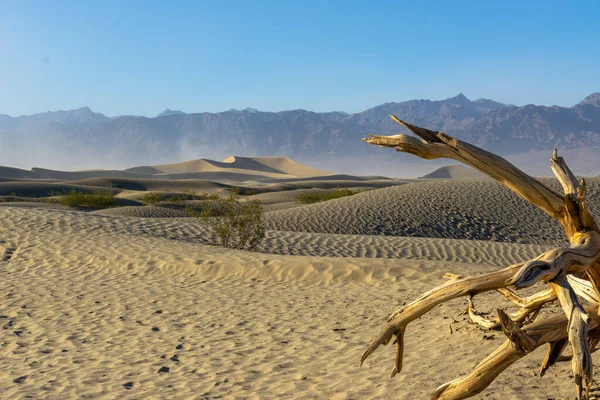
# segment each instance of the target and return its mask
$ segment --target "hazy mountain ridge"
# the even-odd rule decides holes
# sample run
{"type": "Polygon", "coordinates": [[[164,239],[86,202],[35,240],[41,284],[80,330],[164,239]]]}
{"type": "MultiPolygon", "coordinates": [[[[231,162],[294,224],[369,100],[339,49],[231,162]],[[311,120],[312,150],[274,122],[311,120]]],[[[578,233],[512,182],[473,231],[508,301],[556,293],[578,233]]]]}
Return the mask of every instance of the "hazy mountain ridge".
{"type": "Polygon", "coordinates": [[[129,164],[205,157],[216,158],[230,154],[253,155],[277,155],[302,160],[356,156],[382,155],[378,149],[364,145],[360,139],[370,133],[394,134],[403,130],[388,118],[389,113],[426,128],[445,131],[499,153],[508,154],[554,148],[574,148],[600,145],[600,93],[593,94],[571,108],[528,105],[522,107],[510,106],[487,99],[470,100],[462,94],[441,101],[415,100],[397,103],[386,103],[359,113],[351,114],[336,112],[319,113],[303,110],[272,112],[259,111],[251,108],[214,113],[184,113],[167,109],[161,117],[122,116],[110,118],[84,107],[76,110],[51,112],[19,117],[0,115],[0,155],[10,161],[23,143],[34,143],[40,150],[61,148],[74,154],[84,153],[89,158],[96,154],[113,159],[127,159],[129,164]]]}
{"type": "Polygon", "coordinates": [[[19,124],[19,123],[27,125],[60,123],[65,124],[96,123],[101,123],[110,120],[110,118],[100,113],[95,113],[88,107],[82,107],[74,110],[67,110],[51,111],[29,115],[23,115],[16,117],[12,117],[4,114],[0,115],[0,123],[5,124],[19,124]]]}
{"type": "Polygon", "coordinates": [[[379,127],[385,133],[397,132],[400,127],[388,118],[389,114],[393,114],[409,122],[432,129],[455,133],[463,131],[490,111],[505,107],[506,105],[488,99],[468,100],[464,94],[460,94],[448,99],[439,101],[423,100],[414,100],[398,103],[387,103],[351,116],[357,118],[359,124],[379,127]]]}
{"type": "Polygon", "coordinates": [[[600,93],[596,93],[586,97],[583,101],[572,107],[568,108],[556,106],[551,107],[528,105],[521,107],[507,107],[493,110],[488,113],[460,136],[464,139],[473,143],[501,153],[510,153],[532,151],[555,148],[568,149],[600,145],[600,93]]]}
{"type": "Polygon", "coordinates": [[[163,111],[164,112],[159,113],[156,117],[161,117],[175,115],[185,115],[186,113],[182,111],[178,110],[172,110],[168,108],[163,111]]]}

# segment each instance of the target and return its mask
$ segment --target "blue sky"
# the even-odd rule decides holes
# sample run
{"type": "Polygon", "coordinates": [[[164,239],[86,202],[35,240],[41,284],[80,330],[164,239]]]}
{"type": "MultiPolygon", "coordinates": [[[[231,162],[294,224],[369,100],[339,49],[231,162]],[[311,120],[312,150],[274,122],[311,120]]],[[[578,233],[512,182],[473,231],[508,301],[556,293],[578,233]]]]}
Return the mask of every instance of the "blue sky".
{"type": "Polygon", "coordinates": [[[86,106],[110,116],[129,114],[153,116],[166,108],[195,112],[212,112],[249,107],[272,111],[301,108],[317,111],[341,110],[354,113],[386,102],[420,98],[443,99],[462,92],[471,99],[483,97],[518,105],[531,104],[571,106],[590,93],[600,91],[600,3],[596,1],[411,1],[169,1],[0,1],[0,113],[16,115],[86,106]]]}

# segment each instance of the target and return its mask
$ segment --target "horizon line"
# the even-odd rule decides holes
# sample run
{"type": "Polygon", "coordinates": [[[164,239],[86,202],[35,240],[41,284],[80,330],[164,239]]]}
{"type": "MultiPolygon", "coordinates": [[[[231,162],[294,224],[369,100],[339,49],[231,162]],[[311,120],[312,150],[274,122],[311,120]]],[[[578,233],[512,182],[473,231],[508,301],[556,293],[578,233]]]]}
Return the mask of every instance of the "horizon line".
{"type": "Polygon", "coordinates": [[[152,119],[158,118],[160,114],[166,111],[170,111],[181,112],[186,115],[197,114],[216,114],[228,112],[238,112],[250,110],[266,113],[279,113],[297,111],[304,111],[318,114],[335,113],[341,113],[349,115],[359,114],[380,106],[393,103],[398,104],[414,101],[421,101],[440,102],[462,97],[472,102],[483,100],[487,100],[502,104],[508,107],[524,107],[530,105],[546,107],[553,107],[570,108],[577,105],[589,97],[596,95],[600,96],[600,91],[598,92],[593,92],[586,96],[579,102],[571,106],[547,105],[530,103],[521,105],[517,105],[512,103],[504,103],[485,97],[479,98],[472,100],[466,96],[461,92],[457,95],[441,99],[434,100],[430,99],[413,99],[398,101],[388,101],[363,110],[358,112],[350,113],[342,110],[320,111],[314,111],[302,108],[273,111],[260,110],[250,106],[242,109],[231,108],[226,110],[212,112],[206,111],[201,111],[187,112],[176,109],[166,108],[160,112],[153,116],[149,116],[140,114],[121,114],[113,116],[109,116],[100,112],[94,111],[90,106],[84,106],[76,108],[51,110],[30,114],[21,114],[17,116],[6,114],[0,114],[13,118],[27,117],[50,113],[77,111],[87,109],[92,113],[101,115],[111,119],[123,117],[139,117],[152,119]]]}

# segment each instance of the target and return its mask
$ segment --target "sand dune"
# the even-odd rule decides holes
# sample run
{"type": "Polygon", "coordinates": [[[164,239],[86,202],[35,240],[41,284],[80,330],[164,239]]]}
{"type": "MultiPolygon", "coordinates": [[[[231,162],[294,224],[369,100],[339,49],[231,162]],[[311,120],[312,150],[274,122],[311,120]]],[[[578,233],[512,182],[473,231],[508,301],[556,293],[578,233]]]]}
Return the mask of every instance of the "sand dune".
{"type": "Polygon", "coordinates": [[[180,192],[186,190],[193,190],[202,193],[210,193],[221,190],[226,188],[230,188],[230,185],[204,180],[178,180],[156,179],[138,179],[116,178],[92,178],[90,179],[68,182],[72,184],[108,188],[141,191],[163,191],[180,192]]]}
{"type": "Polygon", "coordinates": [[[172,180],[174,176],[220,176],[224,177],[231,173],[232,176],[243,175],[249,175],[253,177],[261,177],[274,179],[290,177],[289,175],[276,170],[271,169],[259,163],[244,163],[241,165],[231,165],[227,163],[204,159],[199,159],[190,161],[170,164],[136,167],[128,169],[127,171],[141,173],[148,175],[150,174],[160,178],[168,177],[172,180]]]}
{"type": "Polygon", "coordinates": [[[207,159],[201,159],[184,162],[150,166],[143,166],[127,169],[126,171],[152,175],[177,174],[218,173],[244,174],[275,179],[307,177],[313,177],[331,175],[330,173],[306,166],[284,157],[246,157],[232,156],[220,162],[207,159]]]}
{"type": "MultiPolygon", "coordinates": [[[[267,231],[266,237],[257,248],[258,252],[282,255],[385,258],[415,259],[444,261],[461,263],[465,262],[511,264],[521,261],[523,257],[531,257],[545,250],[548,246],[538,245],[517,245],[506,243],[483,241],[446,239],[333,234],[321,234],[302,232],[280,231],[267,231]]],[[[200,220],[191,218],[160,218],[149,220],[143,220],[138,218],[124,218],[123,232],[135,236],[146,236],[176,240],[183,240],[195,243],[214,244],[210,231],[200,220]]],[[[98,215],[120,215],[108,212],[119,210],[134,210],[134,214],[119,214],[127,216],[135,217],[136,207],[126,207],[93,212],[98,215]]],[[[88,219],[86,223],[100,224],[107,220],[95,217],[99,219],[88,219]]],[[[149,210],[161,208],[150,206],[145,208],[149,210]]],[[[143,214],[147,219],[152,215],[143,214]]],[[[82,222],[77,220],[77,225],[82,222]]]]}
{"type": "MultiPolygon", "coordinates": [[[[236,399],[306,398],[325,399],[423,399],[441,384],[464,374],[505,340],[501,332],[482,332],[466,322],[464,298],[439,306],[412,324],[406,336],[404,372],[394,379],[387,379],[394,352],[386,347],[360,368],[360,355],[390,312],[441,282],[446,271],[461,275],[487,272],[531,258],[564,240],[560,226],[492,180],[461,180],[462,172],[447,168],[451,180],[395,180],[382,177],[356,177],[341,175],[317,175],[285,159],[237,157],[220,162],[200,160],[163,166],[138,167],[110,177],[94,170],[60,174],[37,169],[29,172],[72,181],[21,181],[20,170],[0,169],[15,176],[0,181],[0,291],[0,325],[3,329],[0,387],[1,398],[70,399],[84,398],[153,399],[231,398],[236,399]],[[237,186],[257,192],[241,198],[259,200],[265,209],[266,236],[253,252],[219,248],[206,220],[190,217],[185,206],[203,207],[199,199],[143,205],[138,200],[149,192],[228,195],[237,186]],[[100,210],[72,210],[39,198],[73,189],[89,193],[101,190],[115,194],[119,207],[100,210]],[[297,203],[296,196],[306,190],[324,190],[347,186],[362,192],[352,196],[309,205],[297,203]]],[[[543,356],[540,351],[506,370],[481,396],[485,398],[509,400],[549,398],[564,399],[572,396],[569,363],[559,363],[542,378],[535,375],[543,356]]],[[[587,197],[593,213],[599,216],[600,178],[588,179],[587,197]]],[[[477,297],[477,309],[493,311],[499,303],[497,293],[477,297]]]]}
{"type": "Polygon", "coordinates": [[[290,178],[290,175],[280,174],[272,174],[254,171],[233,169],[226,171],[221,170],[192,172],[163,173],[155,174],[148,170],[149,167],[142,167],[136,172],[128,170],[123,171],[119,170],[68,171],[62,171],[34,168],[30,171],[4,167],[0,167],[0,177],[11,179],[18,179],[64,181],[74,181],[98,178],[150,179],[175,180],[190,179],[230,181],[263,180],[272,181],[277,179],[290,178]]]}
{"type": "Polygon", "coordinates": [[[258,168],[263,168],[267,167],[272,172],[277,172],[298,177],[315,177],[332,175],[331,173],[306,166],[288,158],[284,157],[246,157],[232,156],[224,160],[223,159],[223,164],[229,164],[235,168],[258,170],[256,166],[261,166],[258,168]]]}
{"type": "MultiPolygon", "coordinates": [[[[380,176],[356,176],[344,174],[330,174],[332,175],[317,176],[313,177],[291,178],[282,179],[282,181],[287,182],[306,182],[329,181],[333,182],[336,181],[358,181],[381,182],[390,181],[393,179],[388,177],[380,176]]],[[[408,180],[408,179],[404,181],[415,181],[415,179],[408,180]]]]}
{"type": "MultiPolygon", "coordinates": [[[[369,191],[348,197],[286,210],[270,212],[266,218],[268,228],[276,230],[367,235],[383,235],[488,240],[521,243],[556,244],[565,241],[563,230],[557,222],[538,209],[527,203],[496,182],[490,180],[468,181],[449,181],[414,183],[369,191]]],[[[589,178],[586,192],[593,213],[600,216],[600,178],[589,178]]],[[[544,180],[555,187],[557,183],[552,180],[544,180]]]]}
{"type": "Polygon", "coordinates": [[[93,211],[92,214],[119,217],[155,218],[189,218],[190,216],[188,211],[183,206],[178,208],[152,205],[142,205],[144,206],[125,207],[111,208],[93,211]]]}
{"type": "MultiPolygon", "coordinates": [[[[462,274],[489,271],[492,263],[529,257],[534,247],[487,243],[491,252],[479,258],[481,243],[470,241],[449,241],[446,249],[433,238],[416,247],[407,241],[405,259],[287,256],[229,250],[200,244],[190,234],[191,220],[143,220],[135,218],[110,218],[75,212],[2,208],[3,236],[0,245],[1,290],[7,295],[0,301],[0,316],[4,329],[4,355],[0,360],[0,388],[5,398],[74,399],[84,397],[107,398],[335,398],[426,398],[436,386],[469,371],[475,363],[503,342],[501,333],[483,341],[483,333],[469,326],[463,317],[464,301],[458,300],[439,307],[413,324],[406,338],[405,372],[393,380],[385,379],[394,353],[387,347],[361,369],[357,362],[368,341],[392,309],[438,282],[446,271],[462,274]],[[439,369],[450,353],[457,355],[451,365],[439,369]],[[421,246],[431,250],[424,255],[414,251],[421,246]],[[449,249],[462,249],[448,260],[449,249]]],[[[570,398],[573,386],[565,379],[570,363],[560,363],[543,378],[514,371],[535,371],[544,354],[537,353],[505,371],[483,394],[486,398],[509,399],[570,398]]],[[[341,235],[317,235],[320,249],[349,247],[341,235]]],[[[477,301],[480,309],[493,309],[497,297],[490,295],[477,301]]],[[[306,244],[289,242],[288,248],[303,248],[306,244]]]]}
{"type": "Polygon", "coordinates": [[[439,168],[432,172],[423,176],[422,178],[433,179],[448,179],[463,180],[486,179],[491,179],[479,171],[472,168],[460,165],[450,165],[443,167],[439,168]]]}
{"type": "MultiPolygon", "coordinates": [[[[34,167],[30,170],[26,170],[15,168],[0,166],[0,179],[18,179],[41,180],[64,181],[68,181],[107,177],[118,178],[144,178],[144,175],[126,171],[116,170],[97,170],[75,171],[64,171],[47,169],[34,167]]],[[[152,175],[148,175],[150,178],[152,175]]]]}
{"type": "MultiPolygon", "coordinates": [[[[0,196],[8,196],[13,194],[24,197],[46,197],[51,195],[54,193],[67,193],[73,190],[75,190],[86,193],[92,193],[97,191],[100,189],[94,186],[79,184],[60,183],[34,182],[10,181],[6,182],[0,182],[0,196]]],[[[119,190],[112,188],[104,188],[103,190],[114,194],[118,193],[119,190]]]]}
{"type": "Polygon", "coordinates": [[[232,156],[222,161],[215,161],[207,159],[200,159],[183,162],[150,166],[142,166],[134,167],[124,170],[101,170],[67,171],[53,170],[35,167],[29,170],[0,166],[0,177],[12,179],[46,179],[66,181],[85,180],[95,178],[172,179],[200,179],[224,181],[291,179],[328,176],[333,174],[306,166],[284,157],[244,157],[232,156]]]}
{"type": "Polygon", "coordinates": [[[183,162],[150,166],[143,166],[130,168],[125,171],[147,174],[154,174],[152,175],[167,173],[190,173],[212,171],[216,171],[220,169],[213,165],[210,160],[200,159],[183,162]]]}
{"type": "MultiPolygon", "coordinates": [[[[261,193],[247,198],[261,201],[267,212],[265,219],[268,229],[282,231],[361,235],[448,238],[554,245],[564,240],[562,229],[555,221],[514,195],[502,186],[491,180],[466,181],[460,180],[446,180],[408,183],[394,180],[345,182],[316,180],[257,186],[251,186],[250,189],[261,193]],[[353,196],[310,205],[299,204],[295,197],[306,188],[326,189],[346,186],[363,192],[353,196]],[[379,189],[380,185],[393,186],[379,189]]],[[[227,197],[232,185],[200,180],[143,180],[96,178],[68,183],[22,182],[18,181],[0,183],[0,196],[14,194],[31,198],[44,196],[57,191],[67,192],[73,189],[89,192],[108,190],[116,194],[118,198],[139,201],[149,190],[175,195],[185,190],[192,190],[199,194],[218,194],[227,197]]],[[[168,207],[152,207],[118,208],[98,211],[99,214],[113,216],[132,216],[150,218],[186,218],[185,205],[168,205],[168,207]]],[[[600,214],[596,205],[600,195],[600,178],[589,178],[587,193],[593,214],[600,214]]]]}

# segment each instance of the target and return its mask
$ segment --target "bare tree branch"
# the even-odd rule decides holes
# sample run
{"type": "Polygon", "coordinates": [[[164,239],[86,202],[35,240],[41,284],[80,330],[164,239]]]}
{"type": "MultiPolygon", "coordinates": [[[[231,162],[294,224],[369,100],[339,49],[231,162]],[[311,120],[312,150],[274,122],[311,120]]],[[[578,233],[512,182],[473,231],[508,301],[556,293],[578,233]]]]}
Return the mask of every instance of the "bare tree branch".
{"type": "Polygon", "coordinates": [[[600,329],[596,329],[600,323],[597,307],[600,297],[600,231],[587,206],[585,199],[585,180],[578,181],[556,149],[550,161],[552,169],[563,189],[562,195],[521,171],[503,158],[445,134],[416,126],[391,116],[393,120],[411,131],[417,138],[402,134],[391,136],[371,135],[363,140],[370,144],[391,148],[427,159],[448,158],[462,162],[480,171],[501,183],[523,199],[536,206],[561,223],[571,247],[552,249],[529,261],[514,265],[494,273],[457,279],[451,274],[453,280],[426,293],[405,307],[392,314],[383,330],[376,336],[361,358],[361,364],[382,344],[387,343],[396,335],[396,361],[391,376],[401,372],[404,343],[403,338],[407,325],[439,304],[460,296],[469,296],[468,314],[472,321],[486,328],[494,327],[500,324],[509,340],[487,358],[469,375],[441,386],[434,394],[433,399],[463,399],[477,394],[491,383],[496,376],[512,363],[544,343],[551,344],[540,370],[541,375],[559,359],[567,340],[573,348],[572,367],[575,376],[578,399],[585,398],[592,382],[591,348],[595,348],[600,340],[600,329]],[[509,316],[500,309],[498,319],[485,318],[477,313],[470,298],[474,295],[496,289],[509,300],[522,308],[509,316]],[[558,315],[524,326],[535,318],[541,305],[558,298],[565,315],[558,315]],[[548,282],[550,289],[524,299],[506,287],[512,286],[517,289],[532,285],[537,282],[548,282]],[[596,306],[592,315],[581,306],[578,296],[596,306]]]}

